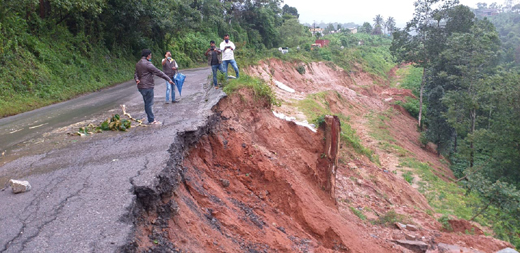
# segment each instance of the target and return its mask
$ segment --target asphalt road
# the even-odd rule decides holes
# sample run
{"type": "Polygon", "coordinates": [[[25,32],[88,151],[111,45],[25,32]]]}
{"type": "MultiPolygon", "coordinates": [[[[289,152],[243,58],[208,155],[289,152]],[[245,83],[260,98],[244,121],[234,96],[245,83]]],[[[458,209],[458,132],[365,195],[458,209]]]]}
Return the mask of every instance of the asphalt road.
{"type": "MultiPolygon", "coordinates": [[[[0,192],[0,252],[114,252],[127,243],[133,228],[132,221],[127,218],[135,199],[133,188],[136,181],[141,185],[153,184],[158,173],[165,168],[168,160],[172,155],[169,150],[179,132],[192,131],[206,124],[212,113],[211,108],[225,95],[222,91],[211,88],[208,84],[209,68],[181,71],[187,76],[180,103],[164,104],[165,88],[163,79],[156,79],[154,112],[158,120],[163,121],[163,125],[133,128],[127,132],[97,134],[98,137],[70,143],[66,145],[21,156],[4,163],[0,168],[0,177],[7,178],[11,175],[25,175],[21,180],[28,180],[32,186],[32,191],[14,195],[9,188],[0,192]]],[[[20,153],[18,145],[27,139],[45,136],[46,131],[62,125],[71,124],[95,113],[105,117],[124,103],[134,117],[144,117],[143,101],[133,82],[128,82],[118,86],[32,112],[0,120],[0,137],[2,141],[2,149],[20,153]],[[24,133],[5,141],[9,135],[24,133]]]]}

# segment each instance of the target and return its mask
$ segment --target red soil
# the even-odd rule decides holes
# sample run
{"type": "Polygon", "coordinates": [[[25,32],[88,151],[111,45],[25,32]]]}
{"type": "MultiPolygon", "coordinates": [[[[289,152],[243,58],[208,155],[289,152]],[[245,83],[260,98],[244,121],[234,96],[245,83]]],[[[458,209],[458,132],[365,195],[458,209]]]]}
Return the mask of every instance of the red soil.
{"type": "MultiPolygon", "coordinates": [[[[145,250],[154,246],[154,234],[165,233],[175,249],[191,252],[412,252],[396,244],[394,240],[418,240],[430,244],[430,252],[436,252],[435,244],[442,242],[491,253],[512,245],[481,234],[481,230],[474,229],[476,235],[464,234],[465,230],[472,231],[469,223],[457,221],[452,224],[456,231],[451,233],[441,231],[441,225],[431,214],[432,210],[424,196],[397,174],[398,155],[381,149],[369,134],[370,127],[366,115],[372,112],[381,113],[396,108],[388,116],[390,122],[388,130],[396,144],[420,161],[428,163],[446,180],[454,178],[449,168],[433,153],[421,148],[415,119],[385,99],[400,99],[410,95],[410,91],[376,85],[373,77],[364,72],[348,73],[323,63],[311,63],[306,66],[306,74],[300,75],[294,68],[298,65],[272,60],[245,71],[249,74],[261,77],[268,81],[279,81],[298,91],[293,93],[277,90],[277,96],[284,101],[303,99],[307,94],[332,90],[339,92],[341,98],[329,92],[326,99],[332,111],[350,117],[349,123],[357,132],[365,146],[375,150],[381,161],[381,165],[374,164],[345,145],[340,150],[340,160],[336,176],[335,200],[316,179],[324,162],[324,136],[322,131],[314,133],[308,129],[275,117],[266,101],[256,100],[250,92],[242,91],[222,100],[216,109],[221,112],[224,119],[213,133],[202,138],[200,142],[190,150],[184,161],[184,186],[179,187],[172,197],[179,205],[179,212],[163,227],[155,226],[153,214],[137,228],[140,249],[145,250]],[[372,224],[367,220],[378,221],[391,211],[403,216],[402,222],[415,225],[419,230],[400,230],[391,223],[386,226],[372,224]],[[365,221],[354,214],[354,210],[366,216],[365,221]]],[[[273,109],[298,118],[303,115],[285,102],[282,107],[273,109]]],[[[379,78],[378,83],[386,82],[379,78]]]]}

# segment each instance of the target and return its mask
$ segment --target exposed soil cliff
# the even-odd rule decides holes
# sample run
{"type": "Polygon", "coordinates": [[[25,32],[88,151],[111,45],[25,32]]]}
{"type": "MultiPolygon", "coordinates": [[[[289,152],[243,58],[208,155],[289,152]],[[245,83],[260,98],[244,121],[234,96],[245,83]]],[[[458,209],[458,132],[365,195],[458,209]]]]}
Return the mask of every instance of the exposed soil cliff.
{"type": "Polygon", "coordinates": [[[392,105],[391,100],[402,99],[411,91],[387,87],[384,80],[377,80],[362,71],[349,73],[324,63],[312,63],[305,66],[307,72],[303,75],[297,72],[294,64],[273,60],[246,70],[249,74],[261,77],[273,85],[276,80],[296,89],[294,94],[277,89],[276,94],[283,102],[281,107],[273,108],[265,101],[255,98],[250,91],[242,91],[222,100],[214,110],[220,112],[221,121],[186,152],[184,160],[177,160],[172,166],[179,176],[172,194],[164,194],[150,203],[143,202],[133,250],[139,251],[194,252],[447,252],[446,248],[461,252],[494,252],[512,245],[478,233],[470,236],[461,232],[474,227],[469,222],[459,221],[452,224],[458,233],[443,232],[425,197],[404,180],[397,168],[399,153],[381,149],[369,134],[370,124],[366,116],[374,112],[382,113],[394,108],[387,115],[390,127],[387,133],[406,154],[420,161],[429,163],[444,180],[451,180],[452,174],[436,155],[420,147],[414,119],[398,106],[392,105]],[[348,116],[350,125],[356,130],[364,145],[374,150],[380,161],[378,165],[342,143],[337,159],[330,153],[330,137],[323,126],[316,133],[305,127],[275,117],[271,109],[302,120],[306,117],[293,105],[309,94],[326,91],[324,99],[332,112],[348,116]],[[391,216],[398,216],[403,224],[400,228],[391,221],[391,216]]]}

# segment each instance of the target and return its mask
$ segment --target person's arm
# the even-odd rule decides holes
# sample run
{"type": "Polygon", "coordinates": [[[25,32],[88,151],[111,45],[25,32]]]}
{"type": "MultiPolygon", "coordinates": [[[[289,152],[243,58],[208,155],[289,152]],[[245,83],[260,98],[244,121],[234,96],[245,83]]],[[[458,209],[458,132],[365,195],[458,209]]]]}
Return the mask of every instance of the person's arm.
{"type": "Polygon", "coordinates": [[[137,68],[134,74],[134,81],[135,79],[137,86],[140,82],[140,81],[137,74],[137,68]]]}
{"type": "Polygon", "coordinates": [[[223,42],[221,42],[220,46],[220,50],[224,51],[225,49],[225,43],[223,42]]]}
{"type": "Polygon", "coordinates": [[[236,47],[235,46],[233,42],[230,42],[230,44],[231,50],[235,50],[236,47]]]}
{"type": "Polygon", "coordinates": [[[210,53],[211,48],[208,48],[206,52],[205,51],[205,56],[208,56],[209,51],[210,53]]]}
{"type": "Polygon", "coordinates": [[[158,69],[151,63],[149,63],[148,68],[149,71],[155,75],[167,81],[171,84],[174,82],[165,74],[165,73],[158,69]]]}
{"type": "Polygon", "coordinates": [[[177,70],[178,69],[178,65],[176,61],[174,59],[174,67],[172,67],[173,70],[177,70]]]}
{"type": "Polygon", "coordinates": [[[165,64],[167,59],[165,57],[162,61],[162,65],[164,66],[164,64],[165,64]]]}

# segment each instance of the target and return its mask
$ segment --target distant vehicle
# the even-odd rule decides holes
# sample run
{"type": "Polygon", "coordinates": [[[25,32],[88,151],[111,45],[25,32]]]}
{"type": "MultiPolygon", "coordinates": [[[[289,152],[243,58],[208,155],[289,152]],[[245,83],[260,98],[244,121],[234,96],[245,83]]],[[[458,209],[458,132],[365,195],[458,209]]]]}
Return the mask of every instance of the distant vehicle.
{"type": "Polygon", "coordinates": [[[282,54],[285,54],[289,52],[289,48],[287,47],[280,47],[279,50],[282,54]]]}

